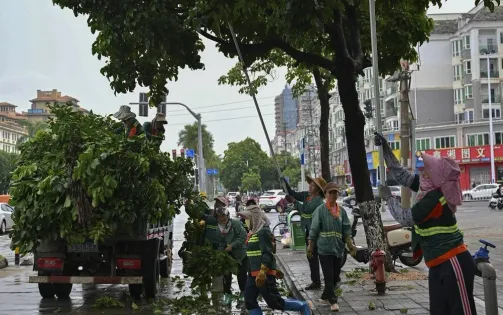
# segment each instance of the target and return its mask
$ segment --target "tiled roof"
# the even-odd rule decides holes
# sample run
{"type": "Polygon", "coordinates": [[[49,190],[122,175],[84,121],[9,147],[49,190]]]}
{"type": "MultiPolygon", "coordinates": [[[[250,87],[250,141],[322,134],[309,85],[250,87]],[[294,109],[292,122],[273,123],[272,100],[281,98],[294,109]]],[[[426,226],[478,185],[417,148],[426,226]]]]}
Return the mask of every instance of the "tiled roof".
{"type": "Polygon", "coordinates": [[[34,99],[30,100],[30,102],[52,101],[61,102],[61,103],[66,102],[79,102],[79,100],[75,98],[70,96],[65,95],[63,96],[54,97],[52,96],[46,96],[38,97],[34,99]]]}
{"type": "Polygon", "coordinates": [[[17,107],[17,106],[7,102],[0,102],[0,106],[6,106],[13,107],[17,107]]]}
{"type": "Polygon", "coordinates": [[[15,122],[3,121],[4,122],[0,122],[0,128],[7,128],[14,129],[17,133],[25,135],[28,135],[28,133],[25,127],[21,126],[15,122]]]}
{"type": "Polygon", "coordinates": [[[434,27],[431,33],[432,34],[439,34],[437,35],[446,34],[451,34],[455,33],[458,29],[458,21],[456,20],[435,20],[434,23],[434,27]]]}
{"type": "Polygon", "coordinates": [[[501,6],[496,6],[493,12],[489,12],[491,11],[489,9],[484,7],[480,11],[475,14],[473,14],[472,21],[503,21],[503,7],[501,6]]]}

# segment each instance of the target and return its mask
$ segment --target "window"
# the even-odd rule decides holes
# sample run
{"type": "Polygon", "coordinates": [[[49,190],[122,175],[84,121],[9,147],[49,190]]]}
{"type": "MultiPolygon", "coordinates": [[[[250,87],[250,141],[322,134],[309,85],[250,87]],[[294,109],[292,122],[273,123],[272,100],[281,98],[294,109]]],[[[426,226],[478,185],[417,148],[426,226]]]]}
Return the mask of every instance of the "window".
{"type": "MultiPolygon", "coordinates": [[[[492,108],[492,118],[501,118],[501,110],[498,108],[492,108]]],[[[489,117],[489,109],[485,108],[487,109],[483,109],[482,114],[484,115],[482,115],[484,119],[488,119],[489,117]]]]}
{"type": "Polygon", "coordinates": [[[470,36],[468,35],[464,37],[464,46],[463,44],[464,49],[470,49],[470,36]]]}
{"type": "Polygon", "coordinates": [[[452,55],[453,57],[460,56],[461,48],[461,40],[456,40],[451,43],[452,47],[452,55]]]}
{"type": "Polygon", "coordinates": [[[464,122],[464,112],[460,113],[456,113],[455,116],[455,120],[457,124],[463,124],[464,122]]]}
{"type": "Polygon", "coordinates": [[[394,120],[393,122],[392,120],[392,130],[397,131],[399,130],[399,124],[398,120],[394,120]]]}
{"type": "Polygon", "coordinates": [[[422,151],[431,149],[430,138],[419,138],[421,139],[416,139],[416,151],[422,151]]]}
{"type": "Polygon", "coordinates": [[[455,147],[455,137],[453,136],[448,136],[444,137],[441,137],[435,138],[435,149],[450,148],[455,147]]]}
{"type": "Polygon", "coordinates": [[[400,148],[400,142],[398,141],[391,141],[393,142],[389,142],[390,146],[392,150],[399,150],[400,148]]]}
{"type": "Polygon", "coordinates": [[[465,88],[465,99],[471,99],[473,98],[473,94],[472,85],[466,85],[465,88]]]}
{"type": "Polygon", "coordinates": [[[474,110],[472,109],[468,109],[470,110],[465,110],[465,122],[468,123],[473,123],[474,119],[474,110]]]}
{"type": "Polygon", "coordinates": [[[463,102],[463,89],[455,89],[454,92],[454,96],[455,104],[462,104],[463,102]]]}
{"type": "Polygon", "coordinates": [[[454,81],[460,81],[463,75],[463,66],[461,65],[457,65],[453,66],[453,73],[454,81]]]}
{"type": "Polygon", "coordinates": [[[468,134],[467,137],[467,145],[470,146],[478,146],[489,145],[489,134],[487,133],[480,133],[478,134],[468,134]]]}
{"type": "Polygon", "coordinates": [[[503,132],[495,132],[494,144],[500,145],[503,144],[503,132]]]}
{"type": "Polygon", "coordinates": [[[503,32],[501,32],[500,35],[500,43],[503,44],[503,32]]]}
{"type": "Polygon", "coordinates": [[[466,74],[471,74],[471,61],[465,61],[464,64],[464,70],[466,74]]]}

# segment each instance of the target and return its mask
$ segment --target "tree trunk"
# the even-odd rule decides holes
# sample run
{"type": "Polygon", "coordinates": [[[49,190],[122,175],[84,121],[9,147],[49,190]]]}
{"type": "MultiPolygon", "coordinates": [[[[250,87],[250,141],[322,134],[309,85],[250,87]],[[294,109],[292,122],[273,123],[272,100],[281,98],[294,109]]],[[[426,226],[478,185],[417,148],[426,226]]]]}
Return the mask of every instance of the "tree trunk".
{"type": "Polygon", "coordinates": [[[346,139],[348,156],[356,198],[359,205],[364,227],[369,253],[373,252],[377,249],[383,250],[387,253],[385,266],[387,271],[391,271],[394,269],[390,253],[389,253],[379,209],[379,204],[374,198],[370,180],[366,158],[366,153],[364,131],[365,119],[360,107],[354,79],[351,71],[343,71],[338,78],[338,89],[345,116],[345,121],[346,139]]]}
{"type": "Polygon", "coordinates": [[[329,102],[330,96],[327,85],[325,83],[328,81],[323,79],[319,71],[315,70],[313,74],[316,84],[318,97],[320,101],[321,114],[320,117],[320,125],[319,129],[320,135],[320,148],[321,170],[322,177],[328,182],[332,181],[331,180],[330,162],[329,131],[329,124],[330,106],[329,102]]]}

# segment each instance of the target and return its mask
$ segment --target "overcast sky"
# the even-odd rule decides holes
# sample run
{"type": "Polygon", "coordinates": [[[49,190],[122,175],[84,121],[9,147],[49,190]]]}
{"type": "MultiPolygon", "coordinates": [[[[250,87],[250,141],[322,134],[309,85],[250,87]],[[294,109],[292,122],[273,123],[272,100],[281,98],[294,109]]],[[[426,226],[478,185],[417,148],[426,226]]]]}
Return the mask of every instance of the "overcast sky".
{"type": "MultiPolygon", "coordinates": [[[[48,90],[57,89],[63,93],[79,99],[81,106],[101,114],[114,113],[121,105],[138,101],[138,92],[148,90],[140,87],[134,93],[114,95],[106,78],[101,75],[99,70],[104,63],[91,54],[91,46],[94,39],[83,17],[74,18],[72,11],[53,6],[51,0],[0,0],[0,102],[5,101],[19,106],[19,111],[29,108],[29,100],[35,97],[37,89],[48,90]]],[[[207,48],[202,57],[206,67],[205,71],[182,71],[178,81],[169,83],[168,87],[170,91],[168,101],[185,103],[198,112],[202,113],[203,121],[214,136],[216,153],[223,153],[228,143],[242,140],[247,137],[255,138],[267,152],[267,143],[251,98],[238,93],[238,88],[218,85],[217,79],[235,64],[235,60],[230,60],[219,54],[211,43],[207,43],[207,48]],[[219,107],[213,106],[223,104],[219,107]]],[[[277,73],[277,78],[259,92],[258,98],[270,136],[274,136],[274,96],[280,94],[285,84],[284,75],[285,71],[281,69],[277,73]]],[[[178,133],[184,124],[193,123],[193,118],[183,108],[169,107],[168,112],[168,124],[167,138],[162,148],[169,151],[177,147],[178,133]]],[[[441,9],[435,8],[430,9],[430,13],[466,12],[473,7],[474,0],[448,0],[441,9]]]]}

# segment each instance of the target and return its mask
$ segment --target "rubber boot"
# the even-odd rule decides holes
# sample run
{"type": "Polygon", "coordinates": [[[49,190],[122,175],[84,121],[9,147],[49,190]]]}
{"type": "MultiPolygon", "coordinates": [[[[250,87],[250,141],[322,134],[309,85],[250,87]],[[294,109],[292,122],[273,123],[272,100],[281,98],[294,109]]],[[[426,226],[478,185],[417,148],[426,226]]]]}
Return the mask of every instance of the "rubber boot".
{"type": "Polygon", "coordinates": [[[257,309],[249,310],[248,309],[248,314],[251,315],[263,315],[262,309],[260,308],[255,308],[257,309]]]}
{"type": "Polygon", "coordinates": [[[300,312],[301,315],[311,315],[311,309],[308,303],[304,301],[302,301],[291,299],[287,299],[289,300],[285,300],[285,304],[284,309],[286,311],[296,311],[300,312]]]}
{"type": "Polygon", "coordinates": [[[231,305],[232,303],[232,294],[228,293],[225,293],[223,297],[223,305],[226,306],[231,305]]]}

